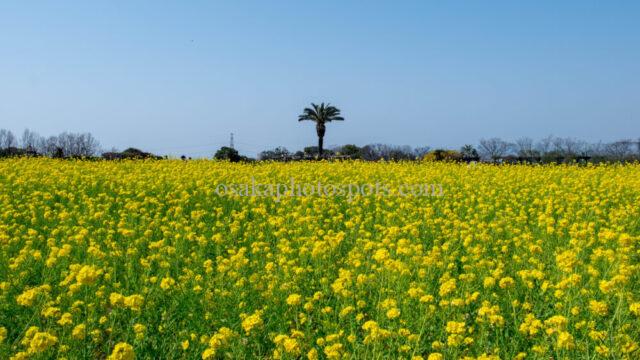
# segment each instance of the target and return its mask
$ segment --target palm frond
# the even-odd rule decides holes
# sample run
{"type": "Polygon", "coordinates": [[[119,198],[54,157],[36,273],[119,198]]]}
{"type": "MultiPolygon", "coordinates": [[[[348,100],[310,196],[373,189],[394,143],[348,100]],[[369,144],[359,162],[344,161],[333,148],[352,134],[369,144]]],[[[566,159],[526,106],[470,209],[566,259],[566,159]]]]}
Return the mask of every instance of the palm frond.
{"type": "Polygon", "coordinates": [[[322,124],[326,122],[337,121],[344,121],[344,118],[340,114],[341,110],[334,106],[329,103],[319,103],[321,104],[312,103],[310,108],[308,107],[304,109],[302,114],[298,118],[299,121],[309,120],[317,123],[318,124],[322,124]]]}

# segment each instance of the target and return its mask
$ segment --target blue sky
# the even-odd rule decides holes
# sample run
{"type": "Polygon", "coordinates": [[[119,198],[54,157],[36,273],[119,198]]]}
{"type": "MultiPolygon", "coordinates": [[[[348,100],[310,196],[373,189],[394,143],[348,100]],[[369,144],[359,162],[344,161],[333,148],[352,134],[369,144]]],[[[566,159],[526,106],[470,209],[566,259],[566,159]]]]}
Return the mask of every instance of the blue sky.
{"type": "Polygon", "coordinates": [[[48,136],[63,131],[92,132],[105,148],[134,146],[164,154],[208,156],[234,133],[237,147],[246,154],[281,145],[293,150],[317,142],[312,123],[297,123],[297,116],[309,102],[329,101],[341,108],[347,121],[328,125],[325,145],[381,143],[418,146],[456,147],[495,135],[511,141],[519,137],[569,136],[591,141],[640,137],[640,1],[627,1],[229,1],[11,1],[0,1],[0,127],[19,133],[26,127],[48,136]]]}

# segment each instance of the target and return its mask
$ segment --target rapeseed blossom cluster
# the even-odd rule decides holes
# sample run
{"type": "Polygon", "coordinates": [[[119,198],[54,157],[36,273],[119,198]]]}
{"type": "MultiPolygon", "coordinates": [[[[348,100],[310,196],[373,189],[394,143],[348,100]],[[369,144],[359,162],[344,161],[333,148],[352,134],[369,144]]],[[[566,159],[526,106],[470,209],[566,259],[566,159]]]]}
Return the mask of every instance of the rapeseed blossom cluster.
{"type": "Polygon", "coordinates": [[[97,358],[112,360],[142,358],[218,359],[222,358],[327,359],[366,358],[430,359],[640,359],[640,165],[533,166],[404,162],[393,163],[339,162],[237,164],[209,161],[136,161],[104,162],[40,159],[10,159],[0,161],[0,359],[97,358]],[[357,195],[351,199],[321,196],[269,198],[215,194],[216,183],[286,182],[293,178],[300,183],[385,183],[395,190],[402,184],[427,183],[443,184],[443,197],[357,195]]]}

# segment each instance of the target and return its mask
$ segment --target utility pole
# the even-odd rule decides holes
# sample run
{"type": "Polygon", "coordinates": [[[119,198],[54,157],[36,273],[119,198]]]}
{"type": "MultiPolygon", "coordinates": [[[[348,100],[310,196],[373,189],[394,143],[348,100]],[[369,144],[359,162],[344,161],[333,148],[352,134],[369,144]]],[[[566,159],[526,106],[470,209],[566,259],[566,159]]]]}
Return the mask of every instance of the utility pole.
{"type": "Polygon", "coordinates": [[[232,132],[230,135],[230,148],[233,149],[234,149],[234,135],[232,132]]]}

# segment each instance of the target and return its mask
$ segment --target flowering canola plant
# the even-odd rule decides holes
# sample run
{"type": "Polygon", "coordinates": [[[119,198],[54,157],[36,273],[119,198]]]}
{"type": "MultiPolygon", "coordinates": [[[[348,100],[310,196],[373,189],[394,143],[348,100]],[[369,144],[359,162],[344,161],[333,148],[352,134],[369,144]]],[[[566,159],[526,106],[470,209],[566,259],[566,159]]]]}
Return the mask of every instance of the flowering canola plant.
{"type": "Polygon", "coordinates": [[[640,358],[640,165],[535,166],[432,163],[385,163],[343,162],[235,164],[209,161],[140,161],[100,162],[40,159],[0,160],[0,359],[155,358],[213,359],[223,358],[326,359],[359,358],[440,359],[511,359],[640,358]],[[292,177],[299,183],[353,184],[384,182],[392,192],[347,198],[338,196],[262,197],[215,193],[221,183],[288,183],[292,177]],[[414,183],[442,184],[443,196],[399,196],[393,190],[414,183]]]}

